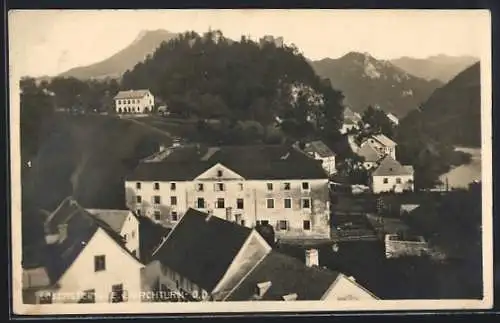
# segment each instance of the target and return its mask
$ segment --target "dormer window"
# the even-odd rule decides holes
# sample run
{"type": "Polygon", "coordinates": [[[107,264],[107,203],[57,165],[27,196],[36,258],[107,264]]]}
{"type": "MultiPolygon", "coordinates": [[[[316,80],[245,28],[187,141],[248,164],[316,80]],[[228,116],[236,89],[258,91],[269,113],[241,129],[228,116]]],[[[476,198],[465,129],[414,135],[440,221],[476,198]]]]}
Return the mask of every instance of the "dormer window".
{"type": "Polygon", "coordinates": [[[296,293],[292,293],[294,294],[289,294],[282,296],[283,300],[286,301],[293,301],[297,300],[298,296],[296,293]]]}
{"type": "Polygon", "coordinates": [[[265,281],[267,282],[262,282],[257,284],[256,287],[256,295],[259,297],[263,297],[264,295],[269,289],[272,285],[272,282],[270,281],[265,281]]]}

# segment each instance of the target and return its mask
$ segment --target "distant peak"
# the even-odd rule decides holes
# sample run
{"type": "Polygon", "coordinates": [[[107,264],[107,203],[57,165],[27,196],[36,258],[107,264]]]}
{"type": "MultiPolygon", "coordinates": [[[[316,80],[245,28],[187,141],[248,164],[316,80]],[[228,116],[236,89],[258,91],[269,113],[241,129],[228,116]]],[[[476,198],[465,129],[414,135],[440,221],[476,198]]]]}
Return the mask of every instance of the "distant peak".
{"type": "Polygon", "coordinates": [[[152,35],[173,35],[173,33],[163,29],[159,29],[155,30],[141,30],[138,35],[134,41],[134,43],[135,43],[141,40],[147,36],[152,35]]]}
{"type": "Polygon", "coordinates": [[[340,58],[347,59],[373,59],[373,55],[372,57],[371,54],[367,52],[359,52],[351,51],[340,58]]]}

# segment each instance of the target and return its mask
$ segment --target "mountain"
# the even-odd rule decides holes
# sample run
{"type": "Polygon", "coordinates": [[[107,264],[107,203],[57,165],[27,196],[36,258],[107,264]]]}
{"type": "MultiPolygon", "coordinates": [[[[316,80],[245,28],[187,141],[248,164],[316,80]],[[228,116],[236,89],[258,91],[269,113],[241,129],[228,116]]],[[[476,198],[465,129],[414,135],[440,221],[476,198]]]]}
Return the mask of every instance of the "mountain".
{"type": "Polygon", "coordinates": [[[470,56],[449,56],[441,54],[441,55],[432,56],[422,59],[407,57],[403,57],[391,60],[391,63],[409,73],[427,80],[431,80],[436,79],[446,83],[466,68],[479,61],[477,58],[470,56]]]}
{"type": "Polygon", "coordinates": [[[81,79],[87,79],[94,78],[98,79],[105,78],[119,78],[126,71],[133,68],[136,64],[144,60],[148,54],[152,54],[160,45],[163,42],[176,38],[178,34],[172,33],[165,30],[155,30],[153,31],[142,31],[134,41],[128,46],[112,56],[100,62],[86,66],[73,68],[59,75],[62,77],[73,77],[81,79]]]}
{"type": "Polygon", "coordinates": [[[480,88],[480,64],[477,62],[460,73],[447,84],[434,92],[423,106],[421,111],[415,111],[410,114],[400,122],[401,131],[406,133],[408,137],[415,136],[418,132],[423,133],[442,144],[466,146],[471,147],[480,147],[481,143],[481,111],[480,88]]]}
{"type": "Polygon", "coordinates": [[[351,52],[337,59],[326,58],[319,61],[310,62],[316,73],[322,77],[329,78],[333,87],[342,91],[345,97],[345,102],[353,111],[360,112],[364,111],[369,105],[381,107],[386,112],[391,112],[400,118],[405,116],[408,112],[418,108],[430,95],[437,88],[443,85],[438,80],[429,81],[413,76],[392,64],[388,61],[378,60],[367,53],[351,52]]]}

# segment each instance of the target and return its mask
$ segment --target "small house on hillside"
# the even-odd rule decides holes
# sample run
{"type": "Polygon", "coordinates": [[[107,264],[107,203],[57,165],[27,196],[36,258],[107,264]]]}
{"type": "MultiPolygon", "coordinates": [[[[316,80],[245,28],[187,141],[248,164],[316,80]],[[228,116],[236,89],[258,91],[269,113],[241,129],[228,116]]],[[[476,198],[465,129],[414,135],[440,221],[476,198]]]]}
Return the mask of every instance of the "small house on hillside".
{"type": "Polygon", "coordinates": [[[350,108],[346,107],[344,110],[343,115],[343,123],[341,127],[340,132],[341,134],[345,134],[350,132],[354,130],[359,130],[359,124],[362,120],[362,118],[360,114],[356,112],[353,112],[350,108]]]}
{"type": "Polygon", "coordinates": [[[115,106],[115,110],[117,114],[145,114],[153,112],[155,102],[153,94],[149,90],[145,89],[146,90],[136,90],[120,91],[114,98],[115,106]]]}
{"type": "Polygon", "coordinates": [[[370,182],[373,193],[390,192],[394,192],[399,193],[405,191],[414,191],[414,171],[412,166],[403,166],[389,155],[388,155],[382,159],[377,168],[372,172],[370,182]]]}
{"type": "Polygon", "coordinates": [[[395,115],[391,113],[388,113],[386,114],[388,119],[394,124],[392,125],[399,125],[399,118],[395,116],[395,115]]]}
{"type": "Polygon", "coordinates": [[[384,155],[388,155],[392,157],[394,159],[396,159],[396,151],[397,143],[396,143],[392,140],[383,134],[377,134],[371,136],[363,141],[362,146],[365,142],[366,143],[370,145],[375,149],[384,155]]]}
{"type": "Polygon", "coordinates": [[[378,162],[384,157],[383,153],[378,150],[371,145],[367,142],[364,142],[357,151],[356,154],[364,159],[363,164],[363,165],[366,170],[370,170],[375,168],[378,164],[378,162]]]}
{"type": "Polygon", "coordinates": [[[304,151],[315,159],[322,161],[322,166],[329,176],[336,173],[336,165],[335,154],[323,141],[317,140],[318,141],[313,141],[305,144],[304,151]]]}

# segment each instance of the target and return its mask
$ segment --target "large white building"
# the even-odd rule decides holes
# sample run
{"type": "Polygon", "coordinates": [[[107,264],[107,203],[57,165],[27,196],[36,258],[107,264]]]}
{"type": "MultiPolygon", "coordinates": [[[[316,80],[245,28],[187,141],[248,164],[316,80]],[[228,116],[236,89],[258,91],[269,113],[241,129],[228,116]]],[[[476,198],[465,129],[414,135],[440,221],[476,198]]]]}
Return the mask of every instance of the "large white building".
{"type": "Polygon", "coordinates": [[[127,249],[125,240],[106,223],[80,207],[72,198],[66,198],[56,210],[49,215],[45,222],[45,237],[47,246],[43,249],[44,261],[35,267],[23,269],[23,297],[25,303],[98,303],[140,301],[137,297],[141,294],[142,289],[141,272],[144,266],[134,254],[127,249]]]}
{"type": "Polygon", "coordinates": [[[177,292],[181,299],[208,301],[283,301],[306,300],[376,300],[377,297],[350,278],[340,273],[320,267],[318,251],[313,249],[306,252],[305,263],[299,260],[273,250],[257,231],[190,208],[183,217],[153,254],[151,262],[145,267],[144,283],[153,291],[163,291],[165,295],[171,295],[177,292]]]}
{"type": "Polygon", "coordinates": [[[260,223],[268,223],[274,227],[278,238],[330,239],[328,176],[322,167],[322,163],[291,147],[279,145],[262,146],[222,147],[207,147],[193,146],[176,148],[162,160],[159,158],[151,162],[142,162],[126,179],[125,183],[127,206],[139,214],[145,215],[167,227],[175,225],[189,208],[194,208],[225,219],[233,219],[243,226],[252,227],[260,223]]]}
{"type": "Polygon", "coordinates": [[[148,90],[130,90],[126,91],[120,91],[114,98],[115,106],[115,110],[117,114],[142,114],[149,113],[153,112],[155,102],[153,94],[148,90]]]}

